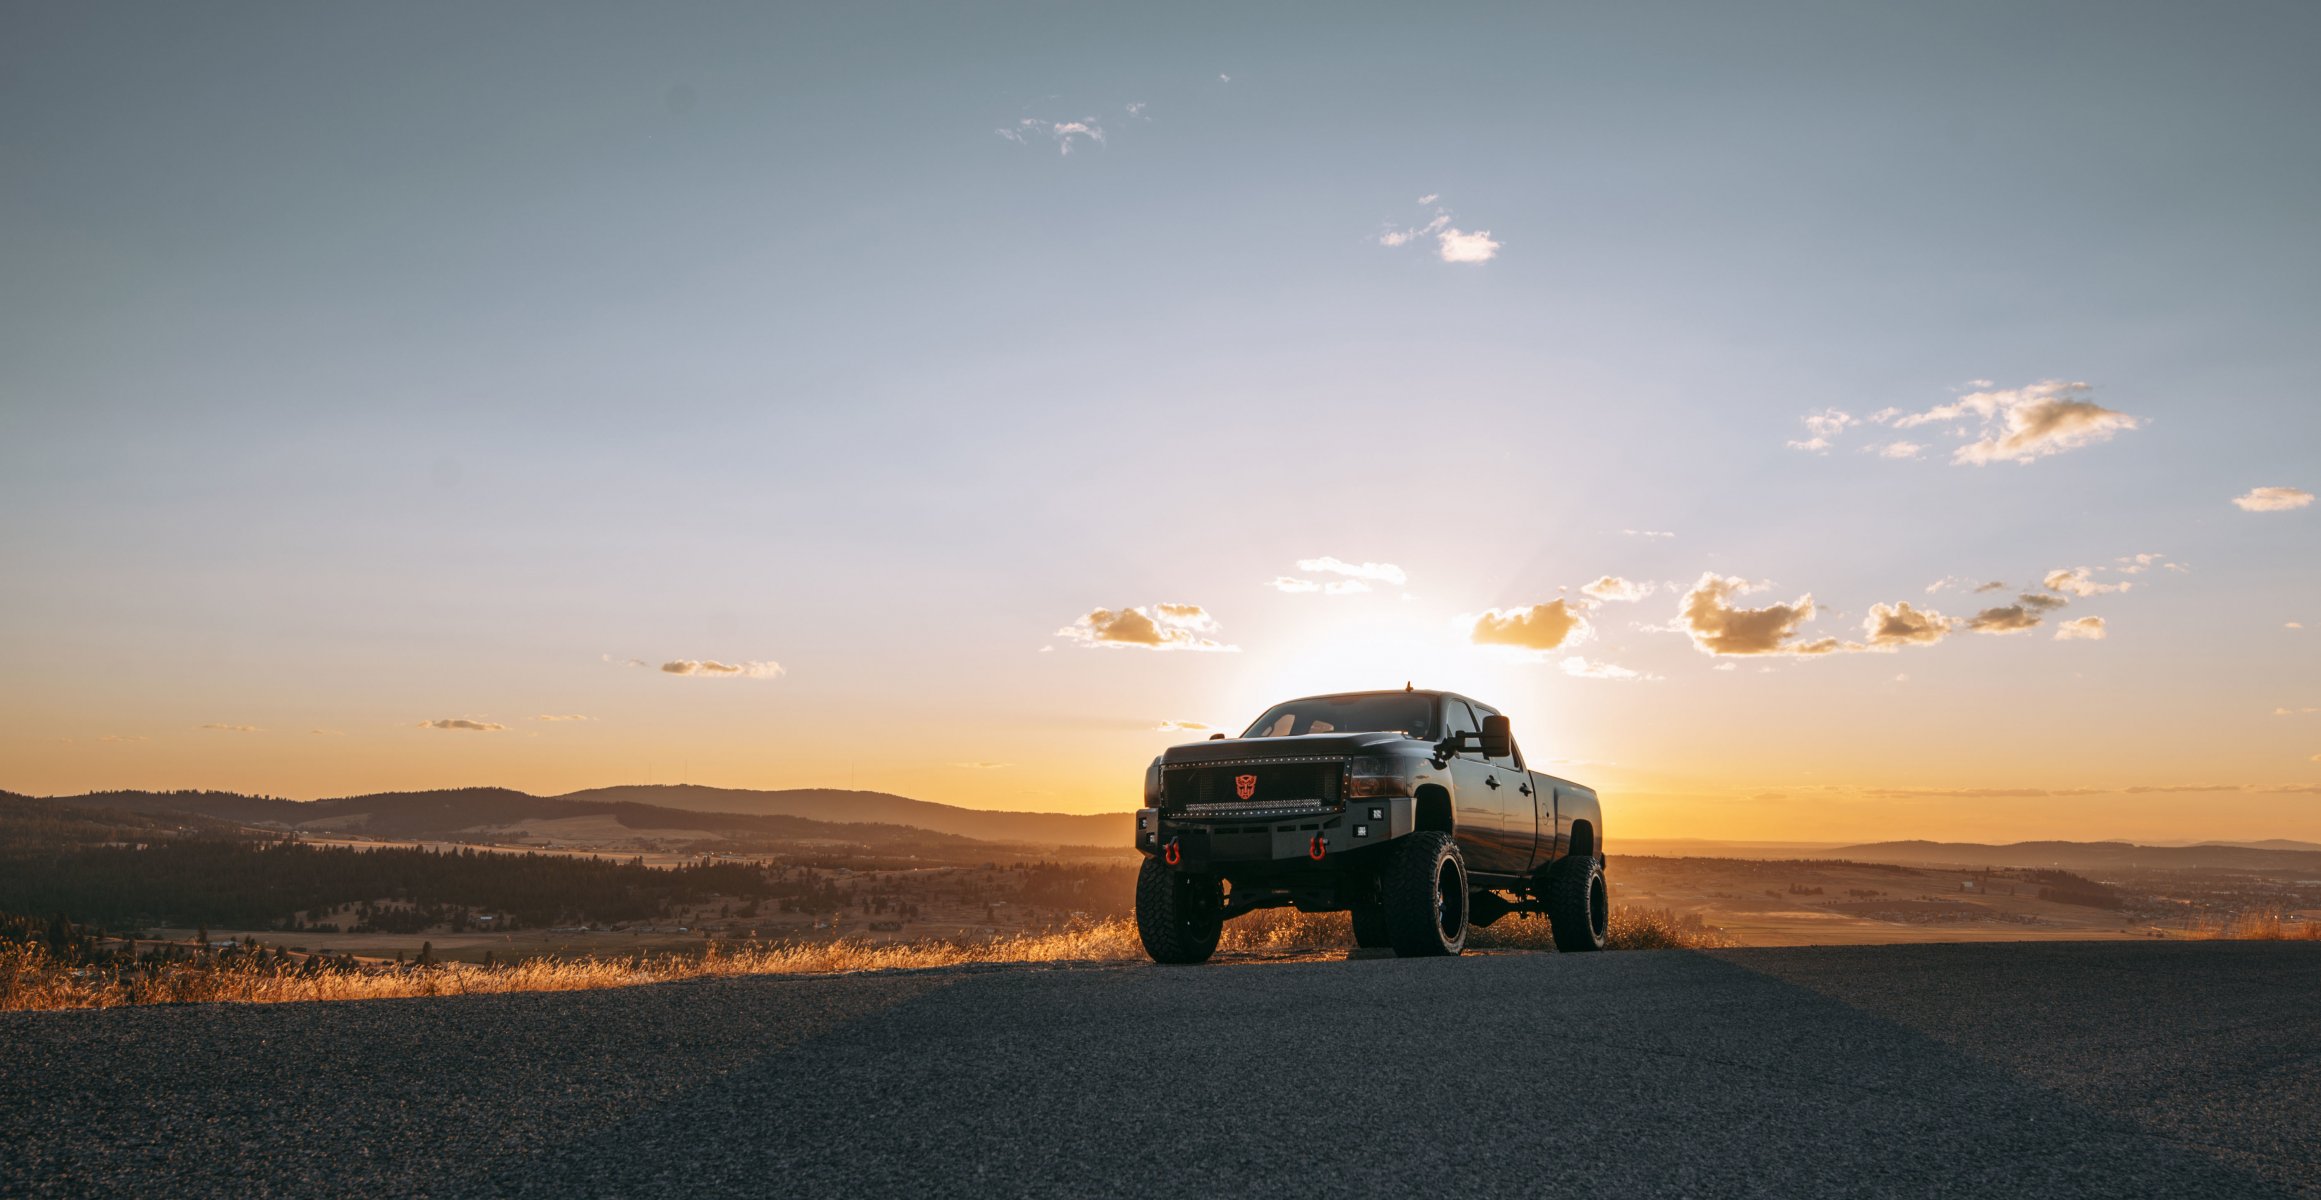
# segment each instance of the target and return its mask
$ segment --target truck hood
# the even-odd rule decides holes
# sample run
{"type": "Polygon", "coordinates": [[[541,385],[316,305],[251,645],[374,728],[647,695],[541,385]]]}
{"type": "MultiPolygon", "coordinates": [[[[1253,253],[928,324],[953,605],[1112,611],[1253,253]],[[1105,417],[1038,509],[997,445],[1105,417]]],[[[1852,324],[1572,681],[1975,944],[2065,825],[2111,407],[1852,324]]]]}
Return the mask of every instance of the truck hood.
{"type": "Polygon", "coordinates": [[[1279,758],[1349,757],[1393,753],[1422,753],[1427,744],[1397,732],[1315,734],[1300,736],[1214,740],[1171,747],[1162,756],[1163,766],[1279,758]]]}

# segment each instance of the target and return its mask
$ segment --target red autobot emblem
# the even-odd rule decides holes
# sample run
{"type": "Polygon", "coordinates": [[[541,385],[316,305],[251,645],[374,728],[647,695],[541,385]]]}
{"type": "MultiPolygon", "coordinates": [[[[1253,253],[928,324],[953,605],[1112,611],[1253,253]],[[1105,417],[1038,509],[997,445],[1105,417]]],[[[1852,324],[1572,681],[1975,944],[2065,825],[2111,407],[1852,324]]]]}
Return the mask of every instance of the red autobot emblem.
{"type": "Polygon", "coordinates": [[[1235,787],[1237,796],[1243,800],[1251,799],[1255,794],[1257,782],[1257,777],[1253,774],[1244,774],[1235,776],[1235,787]]]}

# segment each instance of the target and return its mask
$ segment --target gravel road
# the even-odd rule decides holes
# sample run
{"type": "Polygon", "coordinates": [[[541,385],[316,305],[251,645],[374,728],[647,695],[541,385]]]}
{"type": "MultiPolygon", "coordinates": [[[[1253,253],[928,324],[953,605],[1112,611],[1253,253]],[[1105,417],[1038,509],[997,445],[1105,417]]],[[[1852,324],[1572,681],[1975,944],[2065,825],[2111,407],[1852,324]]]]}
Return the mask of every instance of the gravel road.
{"type": "Polygon", "coordinates": [[[786,1195],[1731,1196],[2321,1196],[2321,944],[2020,943],[1275,963],[968,968],[874,976],[709,981],[598,993],[0,1015],[0,1195],[786,1195]]]}

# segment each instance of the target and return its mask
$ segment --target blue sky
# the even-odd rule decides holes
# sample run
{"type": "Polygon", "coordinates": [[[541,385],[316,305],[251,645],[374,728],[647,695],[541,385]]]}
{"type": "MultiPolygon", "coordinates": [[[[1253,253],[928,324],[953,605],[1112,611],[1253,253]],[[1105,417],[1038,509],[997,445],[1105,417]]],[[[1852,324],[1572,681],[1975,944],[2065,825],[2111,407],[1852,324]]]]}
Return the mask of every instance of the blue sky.
{"type": "MultiPolygon", "coordinates": [[[[820,13],[498,6],[11,9],[0,54],[0,534],[0,738],[15,789],[222,785],[302,794],[491,781],[543,790],[655,777],[763,787],[846,781],[987,807],[1118,808],[1172,719],[1235,725],[1284,692],[1418,680],[1471,689],[1665,831],[1879,827],[1943,819],[1874,794],[2220,785],[2237,833],[2316,832],[2321,745],[2321,701],[2315,508],[2246,512],[2231,501],[2258,486],[2320,488],[2321,136],[2310,8],[2104,5],[1509,10],[869,8],[820,13]],[[2145,552],[2166,561],[2016,637],[1957,631],[1891,655],[1707,654],[1684,630],[1677,603],[1704,573],[1767,583],[1746,605],[1816,599],[1810,633],[1852,639],[1870,605],[1909,601],[1965,622],[1980,601],[1923,589],[1952,575],[2024,586],[2145,552]],[[2049,380],[2137,424],[2029,463],[1954,464],[1958,424],[1868,424],[2049,380]],[[1595,605],[1590,639],[1526,653],[1472,643],[1473,615],[1547,604],[1606,574],[1656,585],[1642,601],[1595,605]],[[1059,638],[1083,613],[1198,604],[1235,654],[1156,654],[1059,638]],[[1315,556],[1397,564],[1407,582],[1342,597],[1267,588],[1315,556]],[[1436,218],[1494,243],[1488,261],[1447,262],[1426,227],[1436,218]],[[675,675],[659,664],[780,662],[778,679],[675,675]],[[1790,448],[1827,409],[1857,418],[1824,453],[1790,448]],[[2048,636],[2085,613],[2107,619],[2100,644],[2048,636]],[[1565,674],[1571,656],[1638,672],[1624,681],[1565,674]]],[[[2168,823],[2171,806],[2108,791],[2093,811],[2004,796],[1962,815],[2105,835],[2168,823]]]]}

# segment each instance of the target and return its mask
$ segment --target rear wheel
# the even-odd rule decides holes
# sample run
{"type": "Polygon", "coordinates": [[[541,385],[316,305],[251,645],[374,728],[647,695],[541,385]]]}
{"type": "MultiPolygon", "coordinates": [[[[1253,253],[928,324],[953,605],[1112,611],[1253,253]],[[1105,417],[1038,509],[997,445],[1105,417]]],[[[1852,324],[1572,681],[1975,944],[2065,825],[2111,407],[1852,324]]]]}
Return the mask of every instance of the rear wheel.
{"type": "Polygon", "coordinates": [[[1220,940],[1223,920],[1221,883],[1216,877],[1176,872],[1156,857],[1146,857],[1140,869],[1137,886],[1135,915],[1141,943],[1155,963],[1195,964],[1207,961],[1214,953],[1220,940]]]}
{"type": "Polygon", "coordinates": [[[1608,892],[1601,862],[1592,855],[1568,857],[1555,863],[1547,873],[1544,890],[1553,939],[1559,951],[1576,952],[1604,950],[1608,937],[1608,892]]]}
{"type": "Polygon", "coordinates": [[[1468,928],[1468,890],[1463,858],[1450,834],[1426,830],[1405,836],[1391,851],[1380,876],[1383,914],[1390,944],[1401,957],[1457,955],[1462,952],[1468,928]]]}

